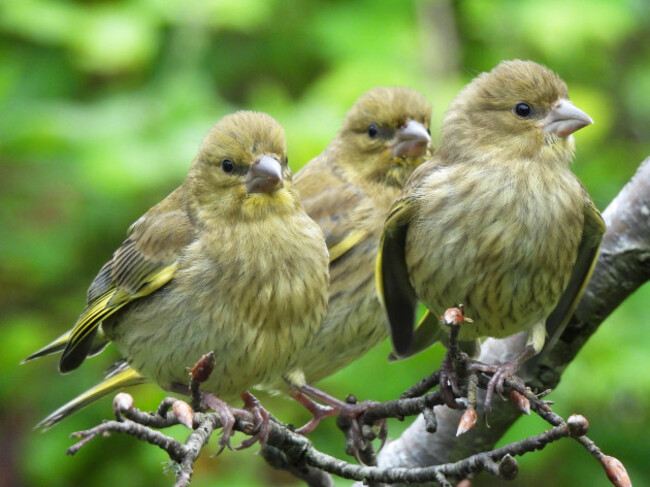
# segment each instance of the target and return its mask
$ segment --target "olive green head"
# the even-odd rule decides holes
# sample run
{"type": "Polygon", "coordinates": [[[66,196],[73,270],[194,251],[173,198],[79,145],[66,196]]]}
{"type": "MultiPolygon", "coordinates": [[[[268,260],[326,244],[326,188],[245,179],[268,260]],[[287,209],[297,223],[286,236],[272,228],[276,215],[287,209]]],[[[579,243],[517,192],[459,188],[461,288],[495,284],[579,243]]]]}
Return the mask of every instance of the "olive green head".
{"type": "Polygon", "coordinates": [[[546,67],[531,61],[512,60],[502,62],[490,72],[481,74],[462,90],[451,104],[444,121],[440,148],[442,153],[451,156],[451,160],[468,159],[481,160],[481,149],[488,158],[491,150],[497,150],[512,158],[535,158],[559,160],[568,164],[572,158],[574,145],[571,133],[593,122],[590,117],[570,102],[566,84],[558,75],[546,67]]]}
{"type": "Polygon", "coordinates": [[[401,187],[413,170],[431,155],[429,127],[431,116],[431,106],[424,96],[417,91],[404,87],[377,87],[367,92],[360,97],[346,115],[344,122],[332,145],[340,152],[346,170],[352,175],[367,181],[381,182],[401,187]]]}
{"type": "Polygon", "coordinates": [[[288,163],[284,130],[273,118],[263,112],[239,111],[223,118],[211,128],[201,145],[185,184],[189,200],[197,203],[195,207],[214,215],[240,217],[262,215],[269,211],[283,211],[290,210],[299,204],[297,194],[292,188],[291,175],[288,163]]]}

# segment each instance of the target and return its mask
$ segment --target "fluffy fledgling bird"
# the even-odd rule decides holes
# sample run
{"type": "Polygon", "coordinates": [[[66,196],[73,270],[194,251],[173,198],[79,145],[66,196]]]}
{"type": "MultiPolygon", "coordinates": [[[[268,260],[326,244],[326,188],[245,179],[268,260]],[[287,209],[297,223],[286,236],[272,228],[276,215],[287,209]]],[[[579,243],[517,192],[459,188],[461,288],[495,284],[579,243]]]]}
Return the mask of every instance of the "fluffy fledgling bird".
{"type": "MultiPolygon", "coordinates": [[[[293,183],[300,194],[304,208],[323,230],[329,250],[331,280],[327,315],[322,324],[299,351],[295,353],[284,373],[257,384],[261,389],[289,392],[289,387],[311,384],[338,371],[379,343],[388,334],[388,325],[376,293],[374,278],[374,264],[382,229],[390,206],[415,168],[431,155],[429,128],[431,108],[425,97],[416,91],[403,87],[378,87],[362,95],[349,111],[340,130],[328,147],[295,175],[293,183]]],[[[48,425],[57,422],[107,394],[147,380],[127,364],[120,364],[103,381],[61,407],[44,420],[48,425]]],[[[64,334],[56,341],[30,357],[34,358],[58,351],[67,343],[70,334],[64,334]]],[[[302,431],[307,432],[317,424],[318,419],[302,431]]],[[[302,403],[311,409],[312,404],[302,403]]]]}
{"type": "Polygon", "coordinates": [[[557,337],[571,315],[593,268],[605,228],[602,218],[583,186],[569,169],[574,153],[573,132],[592,123],[589,116],[569,102],[566,84],[551,70],[532,61],[504,61],[490,72],[479,75],[452,102],[443,123],[441,142],[436,154],[414,172],[386,221],[377,267],[377,282],[389,319],[394,352],[399,357],[409,355],[437,341],[448,341],[448,333],[437,318],[445,310],[461,302],[472,321],[460,327],[459,340],[472,342],[480,337],[502,337],[528,330],[528,343],[519,358],[499,369],[491,388],[515,371],[521,361],[543,349],[547,334],[557,337]],[[431,313],[414,333],[416,301],[421,300],[431,313]]]}
{"type": "Polygon", "coordinates": [[[145,376],[169,391],[187,391],[188,370],[203,354],[213,350],[216,357],[215,369],[201,389],[229,401],[259,383],[269,382],[287,372],[290,360],[317,330],[326,312],[329,276],[328,255],[321,229],[304,211],[288,168],[283,128],[267,114],[243,111],[225,117],[208,132],[183,184],[134,223],[129,230],[127,238],[100,271],[88,290],[87,305],[72,330],[30,358],[61,350],[60,371],[72,371],[102,344],[98,327],[129,362],[97,390],[91,390],[46,418],[42,424],[47,427],[114,388],[144,381],[145,376]]]}
{"type": "MultiPolygon", "coordinates": [[[[322,227],[329,250],[331,280],[327,316],[319,328],[293,357],[284,374],[259,384],[262,389],[289,392],[289,385],[300,386],[313,383],[336,372],[374,347],[388,334],[388,325],[376,292],[374,277],[374,264],[383,225],[390,207],[413,170],[432,154],[429,130],[431,108],[425,97],[416,91],[403,87],[377,87],[362,95],[348,112],[341,128],[329,146],[295,175],[294,184],[301,196],[304,209],[322,227]]],[[[127,386],[144,382],[144,378],[130,367],[121,365],[105,380],[55,411],[52,416],[59,420],[105,395],[127,386]]],[[[58,342],[65,344],[70,337],[64,334],[58,342]]],[[[315,427],[317,419],[304,432],[315,427]]]]}
{"type": "Polygon", "coordinates": [[[330,254],[330,270],[331,280],[327,315],[318,331],[291,363],[304,377],[294,377],[293,384],[313,383],[336,372],[364,354],[387,336],[388,328],[375,288],[374,267],[383,225],[391,205],[414,169],[431,156],[429,127],[432,108],[425,97],[417,91],[404,87],[377,87],[363,94],[348,112],[340,130],[324,151],[296,173],[295,183],[307,212],[323,229],[330,254]]]}

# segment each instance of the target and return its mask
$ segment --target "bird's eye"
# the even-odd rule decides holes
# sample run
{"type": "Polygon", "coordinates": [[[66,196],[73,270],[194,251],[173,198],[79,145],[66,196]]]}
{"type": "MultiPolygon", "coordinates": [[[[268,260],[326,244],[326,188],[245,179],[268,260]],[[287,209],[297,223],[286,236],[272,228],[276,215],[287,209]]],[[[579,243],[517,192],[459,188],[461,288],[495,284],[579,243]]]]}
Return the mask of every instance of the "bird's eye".
{"type": "Polygon", "coordinates": [[[229,159],[223,159],[221,165],[222,170],[226,173],[230,173],[234,170],[234,166],[233,162],[229,159]]]}
{"type": "Polygon", "coordinates": [[[373,123],[374,124],[370,124],[367,130],[367,133],[370,138],[376,138],[379,132],[377,125],[373,123]]]}
{"type": "Polygon", "coordinates": [[[515,106],[514,111],[516,115],[523,118],[528,117],[531,113],[531,107],[526,103],[521,102],[523,103],[519,103],[515,106]]]}

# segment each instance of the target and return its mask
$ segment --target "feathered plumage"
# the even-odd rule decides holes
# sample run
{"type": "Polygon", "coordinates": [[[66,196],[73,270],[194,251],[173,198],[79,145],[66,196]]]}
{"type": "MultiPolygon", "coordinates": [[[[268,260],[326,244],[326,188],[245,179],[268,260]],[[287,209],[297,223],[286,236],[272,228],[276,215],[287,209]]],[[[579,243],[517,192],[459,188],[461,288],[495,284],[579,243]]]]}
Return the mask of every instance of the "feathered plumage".
{"type": "Polygon", "coordinates": [[[445,309],[463,303],[466,315],[475,321],[461,326],[459,340],[472,341],[480,337],[502,337],[527,329],[530,346],[537,354],[544,344],[547,332],[553,339],[558,336],[572,312],[591,273],[605,228],[602,218],[579,180],[568,170],[574,154],[573,132],[593,122],[569,101],[566,84],[549,69],[531,61],[505,61],[490,72],[479,75],[453,100],[444,120],[440,146],[433,158],[416,170],[392,208],[386,223],[377,268],[378,285],[388,313],[395,355],[405,357],[439,340],[445,341],[449,335],[438,319],[445,309]],[[415,305],[419,299],[431,312],[414,333],[415,305]]]}
{"type": "Polygon", "coordinates": [[[47,427],[84,404],[118,387],[120,376],[126,385],[148,378],[168,390],[183,390],[189,382],[186,367],[193,365],[204,353],[215,351],[216,368],[202,388],[228,400],[259,383],[275,381],[286,372],[290,360],[318,328],[326,311],[328,283],[328,255],[320,228],[305,212],[290,178],[283,129],[268,115],[252,112],[239,112],[221,119],[206,136],[184,183],[132,225],[127,238],[102,268],[88,290],[88,303],[72,331],[30,358],[64,348],[60,363],[62,373],[75,369],[96,347],[94,341],[99,326],[137,373],[122,370],[122,375],[109,377],[105,383],[68,404],[42,423],[47,427]]]}

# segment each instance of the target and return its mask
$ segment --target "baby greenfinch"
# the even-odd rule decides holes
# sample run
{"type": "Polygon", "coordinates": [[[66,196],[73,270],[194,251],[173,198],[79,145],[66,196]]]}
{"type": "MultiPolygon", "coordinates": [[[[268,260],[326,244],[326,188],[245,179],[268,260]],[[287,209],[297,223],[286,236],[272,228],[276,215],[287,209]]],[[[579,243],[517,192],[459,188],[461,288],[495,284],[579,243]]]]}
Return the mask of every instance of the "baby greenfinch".
{"type": "MultiPolygon", "coordinates": [[[[384,222],[391,204],[414,169],[432,154],[429,130],[431,108],[424,96],[413,90],[402,87],[378,87],[362,95],[347,114],[342,127],[328,147],[295,175],[294,182],[306,211],[322,227],[329,250],[331,280],[327,315],[322,324],[301,349],[295,353],[284,374],[258,384],[260,388],[287,392],[290,386],[300,387],[317,381],[334,373],[361,356],[387,336],[388,326],[376,292],[374,278],[374,263],[384,222]]],[[[123,363],[102,382],[52,413],[59,420],[105,395],[127,386],[143,382],[145,378],[123,363]]],[[[64,334],[59,341],[64,342],[69,338],[64,334]]]]}
{"type": "Polygon", "coordinates": [[[531,61],[504,61],[490,72],[479,75],[453,100],[444,120],[440,145],[434,156],[415,171],[392,208],[385,225],[377,267],[378,287],[386,308],[395,355],[405,357],[439,340],[448,341],[448,333],[437,318],[446,309],[462,302],[466,315],[474,321],[461,326],[458,339],[470,343],[481,337],[503,337],[522,331],[529,332],[526,347],[518,359],[498,370],[491,388],[515,371],[521,361],[543,349],[547,333],[555,340],[570,317],[592,272],[605,228],[602,218],[582,184],[569,169],[574,153],[573,132],[592,123],[591,118],[569,101],[566,84],[549,69],[531,61]],[[414,333],[416,303],[419,299],[431,312],[414,333]]]}
{"type": "MultiPolygon", "coordinates": [[[[201,388],[225,400],[231,400],[256,384],[274,381],[287,372],[290,360],[318,329],[326,312],[329,280],[328,255],[321,229],[304,211],[288,168],[283,128],[267,114],[243,111],[224,117],[207,134],[183,184],[141,217],[129,228],[128,237],[96,276],[88,292],[87,305],[71,332],[29,358],[63,349],[59,367],[62,372],[72,371],[99,346],[93,343],[100,324],[103,335],[114,343],[127,362],[105,385],[102,391],[151,379],[167,390],[187,392],[188,368],[204,354],[212,350],[216,358],[215,368],[201,388]]],[[[86,393],[87,398],[65,406],[44,420],[42,426],[49,426],[98,396],[86,393]]]]}
{"type": "Polygon", "coordinates": [[[307,212],[322,227],[330,254],[330,268],[331,280],[327,314],[321,326],[292,360],[284,377],[286,381],[263,385],[273,390],[288,392],[288,386],[294,387],[290,394],[314,414],[314,419],[298,431],[308,433],[324,418],[340,412],[355,416],[365,407],[353,408],[311,386],[315,382],[334,373],[361,356],[386,337],[388,329],[386,319],[377,296],[374,278],[374,265],[384,221],[392,203],[413,170],[431,155],[429,128],[431,108],[427,100],[419,92],[403,87],[380,87],[371,90],[361,96],[347,114],[341,128],[332,141],[321,153],[296,174],[295,183],[307,212]],[[331,406],[325,408],[315,405],[305,394],[331,406]]]}
{"type": "Polygon", "coordinates": [[[429,131],[431,107],[426,98],[417,91],[404,87],[377,87],[363,94],[348,112],[340,130],[324,151],[296,173],[295,183],[307,212],[323,229],[330,254],[330,268],[331,280],[327,315],[318,331],[299,352],[293,362],[305,377],[294,382],[311,384],[332,374],[364,354],[387,336],[388,326],[375,289],[374,265],[383,226],[390,207],[414,169],[432,154],[429,131]]]}

